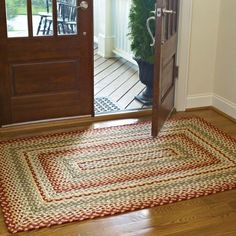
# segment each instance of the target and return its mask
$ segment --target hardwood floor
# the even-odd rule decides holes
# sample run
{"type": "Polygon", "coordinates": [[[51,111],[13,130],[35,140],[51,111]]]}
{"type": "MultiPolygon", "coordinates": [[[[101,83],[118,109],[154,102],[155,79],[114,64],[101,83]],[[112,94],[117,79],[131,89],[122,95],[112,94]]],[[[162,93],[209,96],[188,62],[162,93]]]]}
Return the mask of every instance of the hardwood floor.
{"type": "Polygon", "coordinates": [[[145,107],[141,104],[133,98],[144,90],[145,86],[140,82],[138,74],[138,67],[135,65],[121,58],[114,58],[106,59],[102,57],[97,54],[97,50],[95,47],[94,54],[94,85],[95,83],[94,91],[95,97],[107,97],[117,105],[122,110],[139,110],[145,107]]]}
{"type": "MultiPolygon", "coordinates": [[[[196,199],[189,200],[167,205],[114,216],[65,224],[48,228],[15,234],[21,236],[110,236],[155,236],[159,235],[180,236],[224,236],[222,235],[232,236],[236,236],[236,190],[232,190],[226,192],[196,199]]],[[[209,121],[214,125],[232,136],[236,138],[236,124],[233,122],[212,110],[200,110],[196,111],[175,114],[175,116],[190,115],[197,115],[202,117],[209,121]]],[[[95,128],[104,127],[137,122],[140,120],[134,119],[116,121],[102,122],[91,124],[95,128]]],[[[7,231],[1,213],[0,218],[0,236],[5,236],[10,235],[7,231]]],[[[5,132],[4,137],[18,137],[26,134],[19,131],[6,134],[5,132]]],[[[36,133],[34,130],[28,131],[31,134],[35,134],[48,132],[49,128],[44,128],[36,133]]],[[[69,123],[68,126],[61,127],[60,130],[67,130],[72,128],[69,123]]],[[[58,129],[51,131],[58,131],[58,129]]]]}

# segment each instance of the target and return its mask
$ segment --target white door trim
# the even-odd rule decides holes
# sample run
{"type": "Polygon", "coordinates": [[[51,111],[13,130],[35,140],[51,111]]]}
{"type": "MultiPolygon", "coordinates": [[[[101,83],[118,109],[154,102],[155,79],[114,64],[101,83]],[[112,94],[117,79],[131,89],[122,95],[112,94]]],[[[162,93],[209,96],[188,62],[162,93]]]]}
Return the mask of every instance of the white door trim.
{"type": "Polygon", "coordinates": [[[179,76],[176,82],[175,105],[176,110],[179,111],[185,111],[187,107],[188,82],[189,76],[189,66],[190,52],[191,40],[192,18],[192,10],[193,0],[180,0],[179,26],[179,31],[178,29],[179,34],[178,39],[178,54],[177,63],[179,66],[179,76]]]}

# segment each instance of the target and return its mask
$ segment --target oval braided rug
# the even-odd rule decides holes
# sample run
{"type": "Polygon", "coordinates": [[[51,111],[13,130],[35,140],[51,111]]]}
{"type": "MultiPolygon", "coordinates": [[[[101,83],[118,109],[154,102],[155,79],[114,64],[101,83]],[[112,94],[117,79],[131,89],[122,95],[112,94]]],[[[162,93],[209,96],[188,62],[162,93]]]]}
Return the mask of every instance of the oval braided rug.
{"type": "Polygon", "coordinates": [[[173,119],[167,121],[157,138],[153,139],[150,135],[151,124],[148,122],[101,129],[91,129],[17,139],[0,142],[1,157],[0,162],[0,195],[1,205],[5,220],[10,232],[17,232],[69,222],[103,216],[157,206],[225,191],[236,187],[236,140],[223,133],[202,119],[196,117],[173,119]]]}

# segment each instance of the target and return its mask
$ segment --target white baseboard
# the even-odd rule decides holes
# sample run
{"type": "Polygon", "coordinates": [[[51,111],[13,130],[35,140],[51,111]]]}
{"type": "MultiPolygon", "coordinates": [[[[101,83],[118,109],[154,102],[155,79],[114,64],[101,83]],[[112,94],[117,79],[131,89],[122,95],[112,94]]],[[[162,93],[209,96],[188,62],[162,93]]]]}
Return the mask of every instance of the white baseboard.
{"type": "Polygon", "coordinates": [[[131,54],[117,48],[115,48],[114,47],[113,52],[116,56],[121,57],[126,60],[134,64],[135,65],[137,65],[137,62],[133,59],[133,55],[131,55],[131,54]]]}
{"type": "Polygon", "coordinates": [[[223,112],[233,118],[236,119],[236,104],[218,95],[214,94],[212,106],[223,112]]]}
{"type": "Polygon", "coordinates": [[[212,94],[210,93],[208,94],[199,94],[188,96],[187,101],[187,109],[202,107],[207,107],[212,106],[233,118],[236,119],[236,104],[216,94],[212,94]]]}
{"type": "Polygon", "coordinates": [[[210,94],[200,94],[192,95],[187,97],[187,109],[194,108],[203,107],[207,107],[212,106],[213,94],[209,93],[210,94]]]}
{"type": "Polygon", "coordinates": [[[94,43],[98,44],[98,37],[96,36],[94,36],[94,43]]]}

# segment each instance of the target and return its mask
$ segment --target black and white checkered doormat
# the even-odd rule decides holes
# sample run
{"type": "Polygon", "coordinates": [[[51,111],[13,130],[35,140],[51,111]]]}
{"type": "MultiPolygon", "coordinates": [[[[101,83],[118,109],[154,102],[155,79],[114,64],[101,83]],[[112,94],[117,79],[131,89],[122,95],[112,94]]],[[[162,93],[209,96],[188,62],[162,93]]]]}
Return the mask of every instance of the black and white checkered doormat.
{"type": "Polygon", "coordinates": [[[95,100],[95,112],[96,114],[103,113],[113,112],[121,110],[121,109],[116,103],[112,101],[107,97],[96,97],[95,100]]]}

